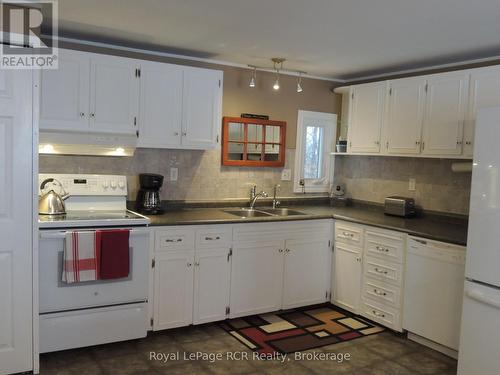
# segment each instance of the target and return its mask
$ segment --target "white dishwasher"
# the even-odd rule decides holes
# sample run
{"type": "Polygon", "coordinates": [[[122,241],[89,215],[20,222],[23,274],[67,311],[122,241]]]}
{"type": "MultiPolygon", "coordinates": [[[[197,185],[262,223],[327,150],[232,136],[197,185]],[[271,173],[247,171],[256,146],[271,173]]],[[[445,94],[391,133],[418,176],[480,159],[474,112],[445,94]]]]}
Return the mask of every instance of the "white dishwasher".
{"type": "Polygon", "coordinates": [[[410,236],[408,243],[404,297],[403,328],[418,336],[458,352],[459,343],[461,316],[465,276],[465,264],[466,252],[465,247],[410,236]]]}

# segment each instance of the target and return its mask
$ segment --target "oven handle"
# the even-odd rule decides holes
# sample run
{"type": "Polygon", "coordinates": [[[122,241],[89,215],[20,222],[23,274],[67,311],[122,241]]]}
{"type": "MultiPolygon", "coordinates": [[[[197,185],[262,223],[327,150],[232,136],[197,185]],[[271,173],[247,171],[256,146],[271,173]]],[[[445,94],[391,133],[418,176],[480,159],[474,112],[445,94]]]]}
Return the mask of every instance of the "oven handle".
{"type": "MultiPolygon", "coordinates": [[[[40,231],[39,236],[42,239],[63,239],[65,238],[68,231],[40,231]]],[[[130,231],[130,235],[143,234],[148,234],[150,233],[149,229],[131,229],[130,231]]]]}

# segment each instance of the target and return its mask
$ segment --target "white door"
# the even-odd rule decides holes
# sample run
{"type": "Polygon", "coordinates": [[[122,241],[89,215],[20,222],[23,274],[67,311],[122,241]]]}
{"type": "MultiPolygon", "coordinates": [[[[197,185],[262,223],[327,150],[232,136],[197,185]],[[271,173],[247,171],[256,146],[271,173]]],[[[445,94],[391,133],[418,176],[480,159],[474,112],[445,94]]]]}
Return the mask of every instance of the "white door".
{"type": "Polygon", "coordinates": [[[497,329],[500,325],[500,290],[476,283],[465,281],[465,292],[462,315],[462,322],[460,336],[460,343],[458,363],[458,375],[480,374],[485,375],[495,375],[500,373],[500,360],[498,360],[498,349],[500,346],[500,336],[497,329]]]}
{"type": "Polygon", "coordinates": [[[285,244],[285,253],[283,295],[283,308],[289,308],[310,305],[325,302],[328,298],[331,262],[330,256],[331,252],[328,239],[316,239],[312,240],[287,240],[285,244]]]}
{"type": "Polygon", "coordinates": [[[362,266],[362,261],[361,250],[337,243],[336,242],[334,254],[334,276],[333,280],[334,298],[333,300],[335,304],[352,312],[357,313],[359,309],[361,290],[362,266]]]}
{"type": "Polygon", "coordinates": [[[41,70],[40,79],[40,129],[79,131],[88,131],[89,125],[89,103],[90,61],[89,54],[81,52],[60,49],[58,59],[58,69],[50,70],[41,70]]]}
{"type": "Polygon", "coordinates": [[[178,148],[181,143],[182,96],[183,86],[183,70],[181,67],[169,64],[153,62],[143,62],[141,66],[140,86],[141,84],[138,147],[159,148],[178,148]]]}
{"type": "Polygon", "coordinates": [[[91,58],[90,83],[90,126],[93,131],[106,133],[125,134],[131,134],[136,132],[137,128],[137,121],[139,102],[139,63],[131,59],[109,56],[93,54],[91,58]]]}
{"type": "Polygon", "coordinates": [[[470,84],[469,105],[464,133],[464,156],[471,157],[473,154],[475,127],[477,112],[479,108],[495,106],[500,106],[500,67],[496,66],[494,67],[490,67],[475,69],[471,71],[470,84]]]}
{"type": "Polygon", "coordinates": [[[430,155],[460,155],[462,152],[463,128],[465,119],[465,113],[467,102],[469,75],[467,72],[440,74],[429,76],[427,80],[428,87],[427,91],[424,120],[423,135],[422,153],[430,155]]]}
{"type": "Polygon", "coordinates": [[[33,368],[32,353],[33,348],[32,337],[33,308],[32,303],[32,280],[33,268],[32,260],[34,211],[33,165],[32,86],[32,72],[27,70],[1,70],[0,76],[0,243],[0,374],[5,374],[29,371],[33,368]]]}
{"type": "Polygon", "coordinates": [[[421,77],[416,78],[412,78],[389,81],[389,90],[387,116],[386,125],[384,129],[385,137],[385,152],[392,154],[420,154],[425,92],[426,79],[421,77]]]}
{"type": "Polygon", "coordinates": [[[229,305],[230,269],[230,257],[228,248],[220,249],[204,249],[198,250],[195,259],[194,298],[194,313],[193,320],[194,324],[199,324],[226,319],[226,309],[229,305]]]}
{"type": "Polygon", "coordinates": [[[283,241],[272,241],[270,242],[257,242],[236,244],[233,249],[231,272],[230,307],[230,318],[237,317],[273,311],[280,309],[281,305],[283,274],[283,263],[284,245],[283,241]]]}
{"type": "Polygon", "coordinates": [[[352,99],[351,112],[349,116],[349,126],[348,130],[349,148],[349,152],[370,153],[378,153],[380,149],[381,130],[384,116],[384,107],[386,92],[386,82],[371,83],[353,86],[352,91],[352,99]]]}
{"type": "Polygon", "coordinates": [[[182,131],[182,144],[184,148],[203,149],[212,148],[217,144],[219,136],[219,130],[221,126],[222,82],[222,72],[214,70],[194,68],[184,68],[183,100],[182,131]]]}
{"type": "Polygon", "coordinates": [[[159,330],[177,327],[186,326],[192,323],[193,299],[193,287],[194,255],[194,251],[180,251],[176,252],[155,253],[154,286],[154,313],[153,330],[159,330]]]}

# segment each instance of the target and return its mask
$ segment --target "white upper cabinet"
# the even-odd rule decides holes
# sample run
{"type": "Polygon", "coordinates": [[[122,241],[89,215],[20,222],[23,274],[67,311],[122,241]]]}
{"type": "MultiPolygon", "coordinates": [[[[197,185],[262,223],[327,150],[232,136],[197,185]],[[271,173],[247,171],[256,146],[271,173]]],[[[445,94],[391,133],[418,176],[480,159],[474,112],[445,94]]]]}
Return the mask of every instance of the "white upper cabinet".
{"type": "Polygon", "coordinates": [[[90,57],[88,53],[60,49],[59,56],[58,69],[52,70],[41,70],[40,115],[40,128],[50,130],[84,131],[88,130],[89,124],[89,85],[90,57]]]}
{"type": "Polygon", "coordinates": [[[422,146],[422,153],[429,155],[460,155],[462,151],[463,125],[464,125],[469,79],[469,73],[464,71],[451,73],[431,75],[427,77],[427,94],[426,98],[422,146]]]}
{"type": "Polygon", "coordinates": [[[477,111],[480,107],[500,106],[500,66],[495,66],[493,67],[481,68],[472,70],[470,78],[470,90],[469,105],[464,132],[464,156],[472,157],[473,153],[475,122],[477,111]]]}
{"type": "Polygon", "coordinates": [[[182,101],[183,77],[183,68],[175,65],[152,62],[143,62],[141,65],[141,85],[138,147],[161,148],[175,148],[180,146],[181,140],[182,101]]]}
{"type": "Polygon", "coordinates": [[[92,54],[91,59],[90,90],[90,127],[94,130],[99,132],[125,134],[135,133],[137,121],[139,101],[139,77],[138,62],[135,60],[110,56],[92,54]]]}
{"type": "Polygon", "coordinates": [[[204,149],[214,147],[218,140],[219,136],[218,131],[221,125],[222,83],[222,72],[218,71],[196,68],[184,68],[182,127],[182,145],[188,148],[204,149]]]}
{"type": "Polygon", "coordinates": [[[386,82],[371,83],[353,86],[351,94],[352,101],[351,106],[351,112],[349,116],[349,128],[348,132],[349,146],[349,151],[356,153],[378,153],[380,150],[380,143],[381,131],[384,114],[384,105],[386,93],[386,82]]]}
{"type": "Polygon", "coordinates": [[[385,152],[389,154],[416,154],[420,153],[421,136],[423,117],[426,79],[421,77],[413,78],[394,80],[388,82],[389,88],[387,115],[384,131],[385,137],[385,152]]]}
{"type": "Polygon", "coordinates": [[[138,147],[194,149],[207,149],[215,147],[219,140],[219,130],[221,126],[222,86],[223,72],[209,69],[196,68],[120,57],[61,49],[59,57],[59,70],[45,70],[41,72],[40,126],[42,130],[102,133],[107,134],[138,135],[138,147]]]}

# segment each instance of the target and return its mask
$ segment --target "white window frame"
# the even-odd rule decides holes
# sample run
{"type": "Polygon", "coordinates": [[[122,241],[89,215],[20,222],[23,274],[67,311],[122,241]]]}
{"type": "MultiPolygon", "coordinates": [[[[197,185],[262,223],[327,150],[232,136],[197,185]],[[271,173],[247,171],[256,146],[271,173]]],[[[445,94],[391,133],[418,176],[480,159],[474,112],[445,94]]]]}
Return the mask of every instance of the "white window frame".
{"type": "Polygon", "coordinates": [[[336,133],[337,133],[337,115],[332,113],[318,112],[299,110],[298,113],[296,145],[294,183],[293,189],[295,193],[302,193],[304,189],[300,184],[300,180],[304,178],[302,175],[304,162],[305,140],[305,133],[306,121],[311,120],[316,120],[320,123],[325,124],[324,128],[323,145],[323,154],[322,159],[324,164],[323,168],[325,172],[325,176],[320,180],[305,180],[305,192],[308,193],[314,193],[329,192],[333,175],[332,151],[336,133]]]}

